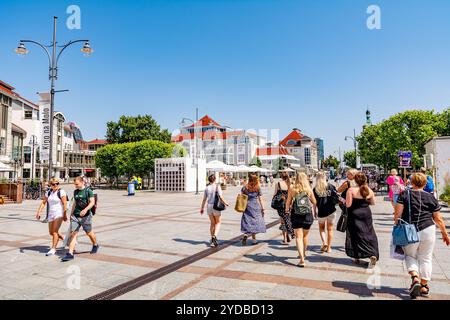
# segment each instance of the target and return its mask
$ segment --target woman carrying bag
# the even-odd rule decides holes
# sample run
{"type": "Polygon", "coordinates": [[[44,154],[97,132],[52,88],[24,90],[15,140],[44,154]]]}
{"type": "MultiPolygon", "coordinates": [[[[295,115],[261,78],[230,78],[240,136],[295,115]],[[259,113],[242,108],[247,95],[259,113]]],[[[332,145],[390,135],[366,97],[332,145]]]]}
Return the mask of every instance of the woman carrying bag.
{"type": "Polygon", "coordinates": [[[400,219],[408,224],[416,227],[417,233],[414,242],[403,247],[406,266],[412,282],[409,291],[411,297],[414,298],[421,296],[428,297],[430,292],[429,284],[432,274],[432,261],[434,248],[436,240],[436,224],[439,228],[444,242],[447,246],[450,245],[450,238],[447,233],[445,224],[440,212],[441,207],[433,195],[423,190],[427,183],[427,179],[425,175],[421,173],[414,173],[411,178],[412,188],[400,194],[395,209],[394,223],[399,226],[400,219]]]}
{"type": "Polygon", "coordinates": [[[247,195],[247,203],[246,208],[242,215],[241,222],[241,232],[243,233],[242,244],[244,247],[247,243],[247,238],[251,235],[253,239],[253,245],[257,244],[256,234],[266,232],[266,227],[264,219],[264,208],[262,199],[261,194],[261,190],[258,177],[256,174],[253,173],[249,175],[249,181],[246,186],[242,188],[241,193],[247,195]]]}
{"type": "Polygon", "coordinates": [[[223,199],[222,192],[220,185],[215,183],[216,179],[215,174],[211,174],[208,178],[209,183],[205,190],[204,195],[202,202],[200,212],[203,216],[205,206],[207,203],[207,213],[209,217],[210,221],[210,232],[211,236],[210,247],[216,247],[219,245],[217,237],[219,233],[221,224],[221,212],[225,207],[230,205],[223,199]]]}

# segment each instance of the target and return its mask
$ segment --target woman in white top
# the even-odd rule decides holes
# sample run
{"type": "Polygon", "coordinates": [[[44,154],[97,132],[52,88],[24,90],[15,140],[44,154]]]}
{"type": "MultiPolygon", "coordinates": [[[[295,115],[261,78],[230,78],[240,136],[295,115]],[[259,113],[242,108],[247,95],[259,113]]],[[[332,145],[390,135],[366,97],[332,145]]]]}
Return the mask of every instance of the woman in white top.
{"type": "Polygon", "coordinates": [[[218,242],[217,237],[220,229],[221,221],[221,212],[214,209],[215,194],[217,192],[220,199],[226,206],[230,205],[223,199],[222,194],[221,186],[215,183],[217,177],[213,174],[208,177],[209,183],[205,190],[200,212],[202,215],[204,212],[204,208],[207,203],[207,211],[211,224],[210,223],[211,243],[211,247],[218,247],[218,242]]]}
{"type": "Polygon", "coordinates": [[[41,213],[43,209],[47,206],[48,217],[49,233],[52,238],[52,245],[51,250],[47,252],[46,256],[50,256],[55,254],[57,245],[59,240],[63,240],[63,236],[59,232],[60,227],[63,221],[67,221],[67,196],[64,190],[60,189],[59,184],[59,180],[56,178],[52,178],[50,182],[51,189],[46,193],[40,205],[36,214],[36,219],[40,220],[41,213]]]}

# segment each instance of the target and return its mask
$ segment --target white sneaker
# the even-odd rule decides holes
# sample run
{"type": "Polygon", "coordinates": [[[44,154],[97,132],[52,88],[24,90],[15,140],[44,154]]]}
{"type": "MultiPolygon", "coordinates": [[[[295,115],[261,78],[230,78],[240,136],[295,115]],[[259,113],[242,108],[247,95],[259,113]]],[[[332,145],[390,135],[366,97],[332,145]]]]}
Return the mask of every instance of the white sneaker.
{"type": "Polygon", "coordinates": [[[46,254],[46,256],[52,256],[56,254],[56,249],[53,248],[49,250],[46,254]]]}

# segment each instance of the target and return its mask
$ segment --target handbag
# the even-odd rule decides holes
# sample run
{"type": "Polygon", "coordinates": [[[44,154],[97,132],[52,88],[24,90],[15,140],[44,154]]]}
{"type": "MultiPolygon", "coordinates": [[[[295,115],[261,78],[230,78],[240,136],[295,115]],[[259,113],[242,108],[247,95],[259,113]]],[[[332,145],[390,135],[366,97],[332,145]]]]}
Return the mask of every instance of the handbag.
{"type": "Polygon", "coordinates": [[[271,204],[271,207],[276,210],[283,210],[285,206],[285,202],[286,198],[282,191],[280,187],[280,183],[278,183],[278,189],[277,193],[273,196],[271,204]]]}
{"type": "MultiPolygon", "coordinates": [[[[411,209],[410,190],[408,190],[408,205],[409,219],[409,223],[401,219],[398,220],[398,224],[393,227],[392,235],[393,239],[393,244],[398,246],[402,246],[402,247],[419,242],[420,240],[418,231],[416,225],[411,223],[411,209]]],[[[420,199],[419,219],[420,221],[421,205],[421,201],[420,199]]]]}
{"type": "Polygon", "coordinates": [[[241,213],[245,212],[246,208],[247,208],[248,196],[245,194],[242,193],[237,196],[235,207],[235,211],[239,212],[237,213],[241,213]]]}
{"type": "Polygon", "coordinates": [[[218,190],[218,184],[216,187],[215,197],[214,200],[213,209],[217,211],[221,211],[225,210],[225,205],[221,199],[218,190]]]}
{"type": "Polygon", "coordinates": [[[347,208],[344,208],[338,221],[336,227],[337,231],[342,232],[346,232],[347,228],[348,218],[347,208]]]}

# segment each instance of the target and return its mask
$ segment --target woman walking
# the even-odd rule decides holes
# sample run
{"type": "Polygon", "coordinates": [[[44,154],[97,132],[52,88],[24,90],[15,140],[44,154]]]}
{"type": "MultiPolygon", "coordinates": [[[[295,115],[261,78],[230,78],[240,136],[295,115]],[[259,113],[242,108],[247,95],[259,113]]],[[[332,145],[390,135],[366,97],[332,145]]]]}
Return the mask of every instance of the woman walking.
{"type": "Polygon", "coordinates": [[[294,230],[297,248],[300,260],[298,266],[302,268],[305,267],[305,260],[308,241],[308,234],[314,220],[313,213],[313,207],[317,203],[310,185],[308,178],[305,173],[301,172],[297,174],[295,184],[289,191],[288,198],[286,205],[285,212],[290,213],[292,226],[294,230]]]}
{"type": "Polygon", "coordinates": [[[253,241],[253,245],[257,244],[256,234],[266,232],[266,227],[264,219],[264,209],[259,181],[258,176],[252,172],[249,176],[249,180],[247,184],[242,188],[241,193],[248,196],[247,206],[245,211],[242,216],[241,223],[241,232],[243,233],[242,244],[244,247],[247,243],[247,239],[251,234],[253,241]]]}
{"type": "Polygon", "coordinates": [[[436,199],[433,195],[423,190],[427,183],[427,177],[421,173],[414,173],[411,178],[412,189],[404,192],[399,196],[395,210],[395,215],[394,219],[396,225],[400,218],[407,222],[415,225],[419,233],[419,242],[403,247],[406,265],[408,272],[411,277],[410,296],[414,298],[420,295],[426,297],[430,295],[430,289],[428,283],[431,279],[432,273],[432,264],[433,252],[436,240],[436,224],[439,228],[444,242],[447,246],[450,245],[450,238],[447,233],[445,224],[440,212],[441,207],[436,199]]]}
{"type": "Polygon", "coordinates": [[[283,236],[283,244],[286,245],[290,243],[290,239],[295,237],[294,230],[293,230],[290,218],[289,213],[286,213],[285,207],[288,196],[289,190],[291,185],[289,176],[285,171],[281,175],[281,181],[276,184],[275,189],[274,197],[278,197],[284,201],[280,201],[280,207],[276,209],[280,218],[280,230],[282,230],[283,236]]]}
{"type": "Polygon", "coordinates": [[[396,199],[401,192],[405,189],[405,184],[403,180],[399,175],[398,177],[398,172],[395,168],[390,171],[390,175],[386,180],[386,182],[389,187],[389,198],[391,202],[391,204],[395,209],[396,203],[396,199]]]}
{"type": "Polygon", "coordinates": [[[351,187],[346,194],[346,205],[348,209],[348,216],[346,236],[345,249],[346,253],[349,257],[353,258],[355,263],[359,264],[361,259],[370,258],[369,268],[373,268],[376,264],[379,258],[378,241],[373,224],[372,213],[369,205],[375,205],[375,197],[373,191],[367,186],[367,177],[360,172],[355,175],[355,181],[358,187],[351,187]]]}
{"type": "Polygon", "coordinates": [[[325,173],[319,172],[316,178],[316,185],[313,191],[317,204],[317,211],[315,206],[314,214],[315,218],[318,218],[320,235],[322,242],[321,252],[331,253],[332,251],[331,245],[333,237],[333,228],[336,215],[335,214],[337,201],[338,197],[336,188],[331,184],[327,182],[327,178],[325,173]],[[326,228],[327,233],[324,232],[326,228]]]}
{"type": "MultiPolygon", "coordinates": [[[[358,172],[356,169],[349,169],[346,173],[346,178],[347,178],[338,189],[338,193],[342,195],[340,196],[344,199],[346,199],[346,195],[348,190],[352,187],[356,187],[355,176],[358,172]]],[[[340,204],[343,205],[340,207],[344,209],[345,205],[346,204],[340,204]]]]}
{"type": "Polygon", "coordinates": [[[230,206],[223,198],[222,193],[222,189],[220,185],[215,183],[216,179],[215,174],[211,174],[208,178],[209,183],[204,192],[204,196],[202,202],[200,212],[203,216],[205,206],[207,203],[207,213],[209,217],[210,221],[210,232],[211,236],[210,247],[215,247],[219,246],[217,237],[219,233],[221,224],[221,212],[214,209],[214,205],[216,194],[216,192],[222,202],[227,206],[230,206]]]}
{"type": "Polygon", "coordinates": [[[43,209],[47,206],[47,215],[46,213],[48,224],[49,234],[52,238],[52,243],[51,248],[46,254],[46,256],[50,256],[55,255],[57,246],[59,241],[64,239],[62,235],[59,232],[59,230],[63,221],[67,221],[67,196],[64,190],[61,189],[59,185],[59,181],[56,177],[50,180],[50,190],[46,191],[43,199],[37,211],[36,215],[36,219],[40,221],[41,214],[43,209]]]}

